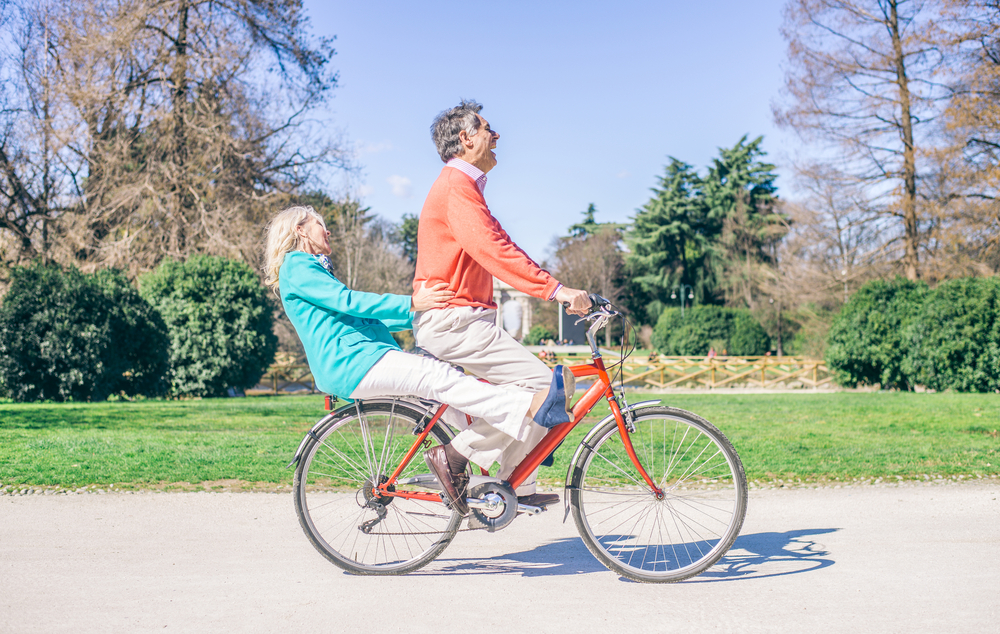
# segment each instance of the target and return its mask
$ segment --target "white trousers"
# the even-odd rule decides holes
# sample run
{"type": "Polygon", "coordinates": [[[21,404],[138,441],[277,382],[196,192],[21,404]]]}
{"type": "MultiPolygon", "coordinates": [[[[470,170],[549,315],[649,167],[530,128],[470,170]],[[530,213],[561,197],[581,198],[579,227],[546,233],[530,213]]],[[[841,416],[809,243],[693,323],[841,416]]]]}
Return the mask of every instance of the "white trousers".
{"type": "Polygon", "coordinates": [[[445,403],[450,406],[445,414],[447,423],[456,428],[460,434],[469,426],[463,413],[485,421],[499,429],[522,434],[523,423],[530,407],[533,393],[501,387],[482,382],[461,372],[441,361],[393,350],[388,352],[369,370],[349,398],[356,399],[401,396],[416,396],[445,403]]]}
{"type": "MultiPolygon", "coordinates": [[[[495,310],[470,307],[456,307],[418,313],[414,320],[414,335],[418,346],[442,360],[461,366],[468,372],[498,386],[522,389],[532,395],[549,388],[553,371],[497,325],[495,310]]],[[[459,452],[481,466],[488,467],[495,462],[500,463],[499,478],[506,479],[526,455],[549,432],[526,416],[516,432],[506,425],[496,425],[486,418],[474,420],[472,425],[458,434],[451,444],[459,452]]],[[[519,495],[528,495],[535,492],[537,470],[515,491],[519,495]]]]}

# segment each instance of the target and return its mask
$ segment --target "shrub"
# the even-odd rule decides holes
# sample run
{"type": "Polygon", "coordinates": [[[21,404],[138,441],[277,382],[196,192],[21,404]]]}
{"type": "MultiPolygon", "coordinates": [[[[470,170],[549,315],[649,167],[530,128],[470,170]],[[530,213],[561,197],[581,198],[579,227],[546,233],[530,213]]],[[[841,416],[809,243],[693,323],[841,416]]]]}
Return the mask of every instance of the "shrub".
{"type": "Polygon", "coordinates": [[[169,341],[163,320],[140,296],[120,270],[102,270],[95,274],[84,274],[74,267],[64,271],[59,265],[38,263],[25,267],[15,267],[12,272],[11,286],[0,307],[0,391],[16,401],[55,400],[98,401],[116,394],[154,396],[165,393],[169,341]]]}
{"type": "Polygon", "coordinates": [[[904,333],[911,322],[918,317],[928,289],[927,284],[898,277],[891,281],[873,280],[862,286],[849,300],[831,326],[828,336],[825,357],[827,365],[840,385],[872,384],[879,383],[885,388],[909,389],[912,383],[901,365],[907,353],[904,341],[904,333]]]}
{"type": "Polygon", "coordinates": [[[528,345],[540,345],[544,341],[550,339],[554,339],[556,335],[546,327],[540,325],[536,325],[531,327],[531,328],[524,338],[524,343],[528,345]]]}
{"type": "Polygon", "coordinates": [[[273,361],[277,346],[277,339],[273,332],[273,305],[254,271],[244,263],[213,256],[193,256],[183,263],[167,259],[154,271],[140,278],[140,292],[162,315],[170,336],[170,370],[171,390],[175,395],[222,396],[229,387],[244,389],[254,386],[273,361]]]}
{"type": "Polygon", "coordinates": [[[905,334],[906,356],[902,363],[902,370],[912,384],[920,384],[936,390],[951,389],[964,392],[982,392],[1000,389],[1000,279],[992,277],[956,279],[942,283],[926,296],[919,317],[911,323],[905,334]]]}
{"type": "Polygon", "coordinates": [[[770,349],[771,341],[767,333],[758,321],[751,315],[749,311],[733,309],[732,328],[727,350],[729,354],[753,356],[766,354],[770,349]]]}
{"type": "MultiPolygon", "coordinates": [[[[662,312],[653,331],[652,344],[662,355],[699,356],[707,354],[710,348],[723,342],[727,353],[742,355],[764,355],[769,349],[770,341],[766,332],[747,310],[708,305],[687,308],[682,315],[679,308],[669,308],[662,312]]],[[[722,350],[716,349],[721,354],[722,350]]]]}

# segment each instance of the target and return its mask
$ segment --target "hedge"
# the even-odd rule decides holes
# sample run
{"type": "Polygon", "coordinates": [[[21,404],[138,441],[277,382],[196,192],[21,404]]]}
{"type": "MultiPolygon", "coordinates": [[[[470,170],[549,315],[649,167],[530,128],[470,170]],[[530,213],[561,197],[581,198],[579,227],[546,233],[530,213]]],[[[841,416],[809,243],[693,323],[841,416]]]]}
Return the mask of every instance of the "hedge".
{"type": "Polygon", "coordinates": [[[206,396],[224,396],[230,388],[243,390],[254,386],[272,363],[277,349],[277,339],[273,332],[273,303],[254,271],[244,263],[215,256],[194,256],[183,262],[167,259],[155,270],[140,277],[140,292],[161,314],[169,332],[171,392],[175,395],[206,396]]]}
{"type": "Polygon", "coordinates": [[[932,290],[924,283],[897,278],[891,281],[871,281],[856,292],[833,323],[829,332],[826,360],[838,383],[847,386],[880,384],[882,388],[911,389],[921,386],[940,391],[982,392],[1000,390],[1000,280],[995,277],[957,279],[944,282],[932,290]]]}
{"type": "MultiPolygon", "coordinates": [[[[770,340],[766,332],[748,310],[707,305],[693,307],[682,311],[678,308],[668,308],[662,312],[653,331],[652,340],[653,347],[663,355],[696,356],[706,355],[715,342],[720,342],[728,354],[752,356],[762,355],[770,350],[770,340]]],[[[720,355],[724,350],[716,350],[720,355]]]]}
{"type": "Polygon", "coordinates": [[[114,395],[137,396],[156,396],[165,393],[169,342],[164,321],[129,283],[122,271],[108,269],[87,275],[72,267],[65,270],[56,264],[36,262],[30,266],[13,268],[10,288],[0,307],[0,392],[15,401],[100,401],[114,395]]]}

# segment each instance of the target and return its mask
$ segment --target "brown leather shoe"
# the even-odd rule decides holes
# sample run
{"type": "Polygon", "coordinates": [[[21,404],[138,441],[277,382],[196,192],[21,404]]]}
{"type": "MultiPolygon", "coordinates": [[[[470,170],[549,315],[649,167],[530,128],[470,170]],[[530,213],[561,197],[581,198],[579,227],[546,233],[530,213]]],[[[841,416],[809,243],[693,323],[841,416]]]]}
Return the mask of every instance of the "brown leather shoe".
{"type": "Polygon", "coordinates": [[[424,461],[441,484],[446,495],[451,501],[450,507],[463,516],[469,515],[470,510],[465,499],[466,488],[468,483],[467,477],[463,474],[457,476],[452,474],[450,470],[444,446],[438,445],[426,451],[424,455],[424,461]]]}
{"type": "Polygon", "coordinates": [[[560,502],[560,496],[557,494],[539,493],[536,493],[524,496],[518,496],[518,503],[523,505],[541,507],[545,507],[551,504],[556,504],[560,502]]]}

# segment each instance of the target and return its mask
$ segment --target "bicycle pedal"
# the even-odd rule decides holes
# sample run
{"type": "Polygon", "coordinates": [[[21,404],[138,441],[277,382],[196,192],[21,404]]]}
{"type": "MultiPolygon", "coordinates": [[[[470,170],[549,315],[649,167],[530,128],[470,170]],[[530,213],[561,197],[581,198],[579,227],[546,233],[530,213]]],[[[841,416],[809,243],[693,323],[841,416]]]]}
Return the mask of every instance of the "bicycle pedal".
{"type": "Polygon", "coordinates": [[[548,509],[545,507],[540,507],[522,504],[518,504],[517,511],[519,513],[526,513],[530,515],[536,515],[548,509]]]}

